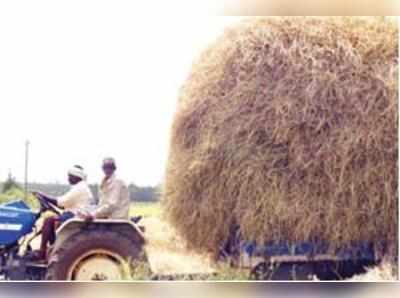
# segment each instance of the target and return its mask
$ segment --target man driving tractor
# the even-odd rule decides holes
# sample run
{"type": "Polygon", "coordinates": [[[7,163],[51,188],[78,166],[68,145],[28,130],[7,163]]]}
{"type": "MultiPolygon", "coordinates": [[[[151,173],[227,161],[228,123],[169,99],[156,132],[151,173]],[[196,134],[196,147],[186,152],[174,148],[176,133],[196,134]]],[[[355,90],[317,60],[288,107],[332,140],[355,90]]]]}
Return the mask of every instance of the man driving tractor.
{"type": "Polygon", "coordinates": [[[128,189],[124,181],[118,178],[115,173],[117,168],[114,158],[105,158],[102,164],[102,168],[105,176],[101,183],[99,191],[99,204],[93,212],[88,212],[89,207],[93,197],[90,189],[86,181],[86,174],[81,166],[74,166],[68,173],[68,178],[71,188],[65,195],[55,198],[39,192],[34,193],[54,205],[63,208],[64,212],[60,215],[51,216],[45,219],[42,230],[42,237],[40,249],[33,252],[32,258],[37,261],[46,259],[47,255],[47,244],[51,245],[55,242],[56,236],[56,227],[60,224],[76,216],[89,221],[93,220],[96,218],[119,219],[127,220],[129,217],[129,212],[130,202],[128,189]]]}
{"type": "Polygon", "coordinates": [[[68,180],[71,187],[69,191],[62,196],[56,198],[40,192],[34,192],[34,194],[49,202],[54,205],[64,209],[64,212],[60,215],[51,216],[45,219],[42,229],[42,236],[40,248],[39,250],[33,252],[32,256],[33,260],[45,260],[47,255],[47,246],[48,244],[52,245],[55,241],[56,236],[55,231],[57,225],[66,221],[77,215],[80,210],[88,208],[93,197],[92,193],[86,181],[86,174],[81,166],[75,164],[68,172],[68,180]]]}

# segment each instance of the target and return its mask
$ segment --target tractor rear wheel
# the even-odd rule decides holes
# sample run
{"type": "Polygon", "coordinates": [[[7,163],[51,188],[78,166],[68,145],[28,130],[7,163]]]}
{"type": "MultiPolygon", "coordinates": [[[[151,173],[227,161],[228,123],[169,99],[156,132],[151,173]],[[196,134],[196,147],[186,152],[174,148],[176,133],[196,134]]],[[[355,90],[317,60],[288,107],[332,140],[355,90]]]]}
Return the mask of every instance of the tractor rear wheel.
{"type": "Polygon", "coordinates": [[[141,245],[139,245],[125,235],[114,231],[100,230],[86,230],[73,235],[67,239],[52,252],[49,260],[49,264],[46,276],[46,280],[122,280],[129,277],[131,262],[135,260],[139,260],[143,254],[141,245]]]}

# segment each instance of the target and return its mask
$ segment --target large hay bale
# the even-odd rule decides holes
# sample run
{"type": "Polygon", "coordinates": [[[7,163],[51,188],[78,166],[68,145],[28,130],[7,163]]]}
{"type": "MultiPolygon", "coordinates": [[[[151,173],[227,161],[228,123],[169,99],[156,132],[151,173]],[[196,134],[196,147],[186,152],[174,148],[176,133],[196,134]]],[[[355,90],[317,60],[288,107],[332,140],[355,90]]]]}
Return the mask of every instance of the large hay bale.
{"type": "Polygon", "coordinates": [[[215,252],[227,238],[232,225],[238,224],[245,238],[260,241],[300,240],[327,241],[334,246],[345,245],[355,241],[382,241],[392,244],[397,242],[397,194],[398,110],[397,105],[398,83],[398,31],[396,23],[383,18],[318,18],[297,17],[293,18],[262,18],[250,19],[229,29],[206,50],[194,64],[190,75],[181,91],[173,127],[163,198],[167,216],[192,247],[215,252]]]}

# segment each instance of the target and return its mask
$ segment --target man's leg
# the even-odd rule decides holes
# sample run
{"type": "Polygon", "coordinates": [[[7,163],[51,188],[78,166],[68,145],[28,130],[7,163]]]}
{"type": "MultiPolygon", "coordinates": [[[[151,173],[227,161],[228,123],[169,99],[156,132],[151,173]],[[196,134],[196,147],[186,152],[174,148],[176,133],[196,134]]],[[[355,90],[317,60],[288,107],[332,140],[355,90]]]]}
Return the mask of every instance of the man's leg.
{"type": "Polygon", "coordinates": [[[55,236],[56,238],[55,231],[55,224],[57,220],[57,216],[53,216],[45,219],[42,229],[42,236],[40,248],[38,258],[41,259],[45,259],[47,254],[47,247],[48,243],[53,244],[55,241],[55,236]]]}
{"type": "Polygon", "coordinates": [[[59,216],[54,216],[46,218],[43,224],[42,231],[42,237],[41,242],[40,249],[34,252],[33,259],[38,260],[42,260],[46,259],[47,255],[48,244],[53,245],[56,239],[56,228],[62,223],[69,219],[73,218],[74,214],[71,212],[65,212],[59,216]]]}

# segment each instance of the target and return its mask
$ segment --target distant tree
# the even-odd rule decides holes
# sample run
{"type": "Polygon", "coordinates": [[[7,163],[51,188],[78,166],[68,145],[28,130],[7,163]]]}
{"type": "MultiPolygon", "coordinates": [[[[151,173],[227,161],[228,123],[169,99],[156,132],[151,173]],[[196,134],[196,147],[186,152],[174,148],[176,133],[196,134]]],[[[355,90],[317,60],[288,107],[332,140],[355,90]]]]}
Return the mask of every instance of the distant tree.
{"type": "Polygon", "coordinates": [[[157,201],[159,198],[159,191],[158,187],[153,187],[149,186],[143,187],[138,186],[133,183],[130,183],[128,187],[129,194],[131,202],[132,201],[142,201],[146,202],[157,201]]]}
{"type": "Polygon", "coordinates": [[[7,180],[3,183],[2,192],[4,193],[8,191],[12,190],[16,188],[20,189],[20,187],[13,176],[12,176],[11,172],[9,172],[7,180]]]}

